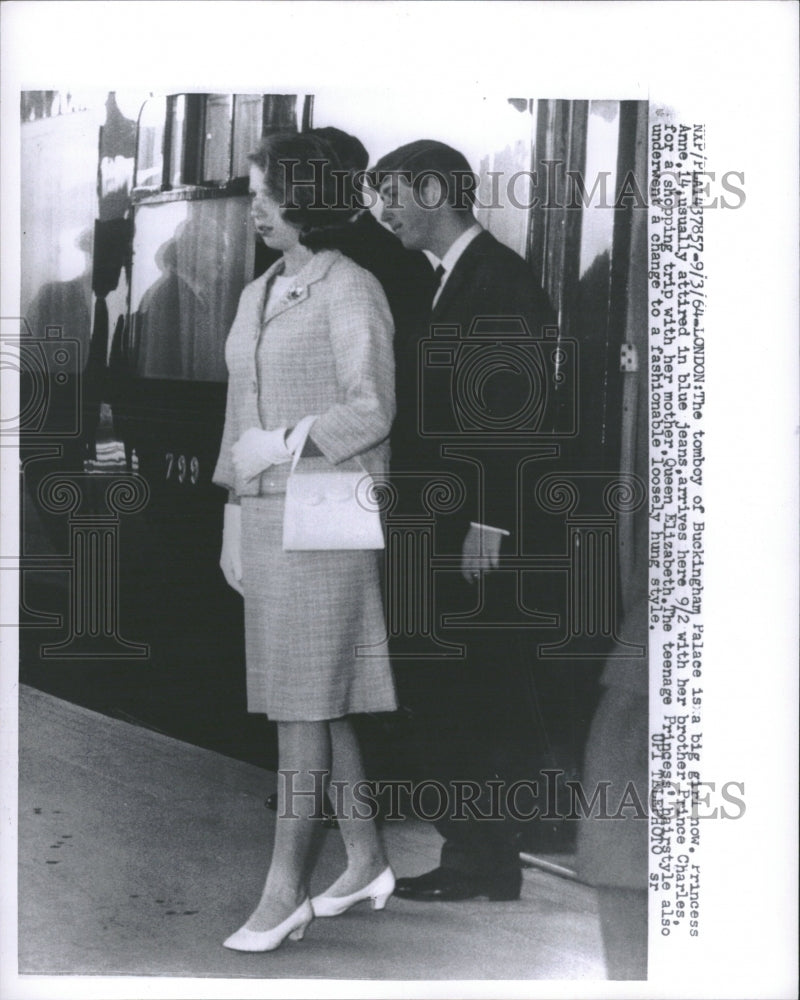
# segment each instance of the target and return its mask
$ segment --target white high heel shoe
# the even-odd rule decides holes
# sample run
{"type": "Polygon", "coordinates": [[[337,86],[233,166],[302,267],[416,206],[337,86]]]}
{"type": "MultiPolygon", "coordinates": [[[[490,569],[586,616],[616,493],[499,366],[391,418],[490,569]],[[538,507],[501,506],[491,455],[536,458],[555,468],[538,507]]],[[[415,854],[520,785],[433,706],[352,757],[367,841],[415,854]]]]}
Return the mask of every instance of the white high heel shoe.
{"type": "Polygon", "coordinates": [[[308,897],[291,915],[275,927],[263,932],[253,931],[244,926],[238,930],[223,942],[224,947],[243,952],[264,952],[276,949],[287,937],[298,941],[302,939],[307,928],[315,917],[308,897]]]}
{"type": "Polygon", "coordinates": [[[324,893],[311,899],[311,905],[315,917],[332,917],[340,915],[357,903],[370,899],[374,910],[380,910],[384,909],[389,898],[393,893],[395,885],[395,877],[391,867],[387,866],[385,870],[366,886],[360,890],[345,896],[329,896],[324,893]]]}

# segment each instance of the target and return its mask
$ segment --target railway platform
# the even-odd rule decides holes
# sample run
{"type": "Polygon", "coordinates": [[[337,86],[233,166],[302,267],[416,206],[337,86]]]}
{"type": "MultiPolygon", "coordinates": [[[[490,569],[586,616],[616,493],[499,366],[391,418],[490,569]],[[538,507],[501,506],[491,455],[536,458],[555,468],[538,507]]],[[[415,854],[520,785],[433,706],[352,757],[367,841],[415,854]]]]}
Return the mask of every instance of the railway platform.
{"type": "MultiPolygon", "coordinates": [[[[447,904],[420,904],[393,898],[383,913],[360,905],[338,919],[315,921],[302,943],[287,942],[277,951],[261,955],[238,954],[222,948],[222,940],[246,919],[257,898],[265,872],[275,817],[263,804],[276,785],[275,775],[264,769],[98,713],[22,685],[19,698],[19,973],[26,976],[240,977],[288,980],[603,980],[607,976],[596,890],[538,868],[525,869],[521,900],[507,904],[478,900],[447,904]]],[[[439,835],[426,823],[406,820],[383,824],[390,858],[397,873],[414,875],[436,865],[439,835]]],[[[337,832],[327,831],[311,889],[318,892],[333,881],[345,863],[337,832]]]]}

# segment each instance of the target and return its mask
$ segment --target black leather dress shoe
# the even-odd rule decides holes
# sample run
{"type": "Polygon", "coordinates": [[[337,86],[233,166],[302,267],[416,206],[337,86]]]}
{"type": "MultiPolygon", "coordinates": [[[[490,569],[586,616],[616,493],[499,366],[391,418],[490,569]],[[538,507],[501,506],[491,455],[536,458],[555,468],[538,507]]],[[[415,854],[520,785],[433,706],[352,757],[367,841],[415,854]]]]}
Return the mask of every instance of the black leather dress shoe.
{"type": "Polygon", "coordinates": [[[493,901],[510,901],[519,899],[521,884],[521,872],[513,872],[499,876],[481,877],[467,874],[453,869],[438,868],[416,877],[405,877],[397,879],[394,892],[394,896],[417,901],[457,901],[484,896],[493,901]]]}

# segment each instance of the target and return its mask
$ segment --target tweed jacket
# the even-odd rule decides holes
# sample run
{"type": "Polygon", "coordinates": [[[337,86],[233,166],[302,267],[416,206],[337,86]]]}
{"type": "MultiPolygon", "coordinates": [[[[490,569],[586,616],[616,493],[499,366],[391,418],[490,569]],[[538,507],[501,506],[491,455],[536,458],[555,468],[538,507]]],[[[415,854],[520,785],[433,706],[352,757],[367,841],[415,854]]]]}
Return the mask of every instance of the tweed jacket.
{"type": "Polygon", "coordinates": [[[338,464],[357,455],[370,473],[384,473],[388,459],[388,437],[394,415],[393,323],[385,296],[377,279],[336,250],[324,250],[316,253],[280,300],[264,311],[273,277],[283,271],[282,259],[244,289],[226,345],[226,361],[229,373],[225,426],[213,481],[240,496],[255,496],[285,492],[290,464],[271,466],[252,480],[242,481],[235,472],[230,451],[243,432],[252,426],[267,430],[293,426],[306,415],[317,414],[310,435],[329,463],[338,464]]]}

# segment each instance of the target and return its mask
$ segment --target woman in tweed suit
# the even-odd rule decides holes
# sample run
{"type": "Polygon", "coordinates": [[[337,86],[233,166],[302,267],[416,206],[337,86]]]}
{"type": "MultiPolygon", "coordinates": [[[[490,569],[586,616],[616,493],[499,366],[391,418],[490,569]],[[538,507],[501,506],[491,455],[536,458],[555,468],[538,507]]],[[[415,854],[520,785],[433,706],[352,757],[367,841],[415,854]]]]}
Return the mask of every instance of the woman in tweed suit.
{"type": "Polygon", "coordinates": [[[348,716],[356,712],[393,710],[396,706],[381,603],[378,554],[372,551],[283,552],[282,543],[284,497],[290,459],[299,447],[305,464],[328,468],[358,457],[369,472],[384,473],[388,456],[387,440],[394,414],[393,327],[387,302],[378,281],[335,249],[314,250],[314,232],[340,222],[328,168],[312,161],[331,161],[331,151],[319,139],[303,134],[270,136],[251,158],[251,211],[260,239],[283,255],[266,273],[245,288],[225,347],[229,378],[225,429],[213,481],[228,489],[220,564],[229,584],[244,595],[248,709],[276,719],[281,778],[273,855],[261,899],[245,925],[223,943],[236,950],[265,951],[276,947],[288,936],[299,939],[314,916],[334,916],[364,899],[381,909],[395,887],[375,823],[354,815],[352,789],[364,776],[360,752],[348,716]],[[321,802],[315,771],[344,784],[340,824],[348,859],[346,871],[323,895],[309,900],[307,869],[321,802]],[[370,647],[370,655],[357,655],[357,647],[370,647]]]}

